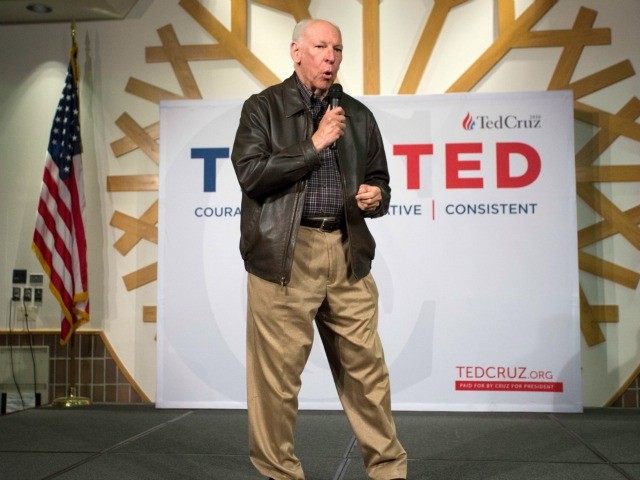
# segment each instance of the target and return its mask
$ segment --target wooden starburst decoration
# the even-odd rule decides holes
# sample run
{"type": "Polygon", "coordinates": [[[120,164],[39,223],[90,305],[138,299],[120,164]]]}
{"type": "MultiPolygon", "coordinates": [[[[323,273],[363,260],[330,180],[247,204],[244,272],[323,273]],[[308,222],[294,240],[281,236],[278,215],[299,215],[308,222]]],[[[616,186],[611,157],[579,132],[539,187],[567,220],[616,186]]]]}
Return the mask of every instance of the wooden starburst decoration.
{"type": "MultiPolygon", "coordinates": [[[[619,111],[611,113],[580,102],[582,98],[635,75],[631,61],[625,60],[579,79],[572,78],[586,46],[611,45],[611,29],[593,28],[598,12],[580,7],[572,27],[560,30],[533,30],[558,0],[536,0],[517,17],[514,0],[497,0],[498,31],[493,43],[448,87],[447,92],[469,92],[486,77],[511,50],[526,48],[561,48],[561,53],[548,84],[547,90],[568,89],[573,90],[575,119],[595,127],[596,133],[576,154],[577,195],[603,219],[578,231],[578,258],[580,270],[635,290],[640,280],[640,273],[584,251],[586,247],[618,234],[640,251],[640,205],[624,211],[596,187],[595,183],[640,181],[640,165],[595,166],[598,159],[620,136],[640,142],[640,124],[635,122],[640,113],[640,100],[633,95],[619,111]]],[[[137,78],[129,78],[125,91],[141,99],[158,104],[162,99],[202,99],[201,93],[190,66],[190,62],[226,60],[234,60],[265,87],[282,81],[248,48],[248,8],[254,3],[291,15],[296,21],[311,17],[309,10],[310,0],[231,0],[231,28],[227,29],[215,16],[197,0],[180,0],[179,4],[198,26],[210,35],[212,44],[181,44],[171,24],[157,29],[160,45],[146,47],[146,63],[169,63],[180,86],[180,93],[174,93],[137,78]]],[[[444,23],[452,10],[463,7],[469,0],[435,0],[398,90],[402,94],[415,94],[435,46],[441,36],[444,23]]],[[[363,93],[380,94],[380,0],[361,0],[363,29],[363,93]]],[[[116,210],[109,224],[122,232],[113,247],[124,257],[143,240],[157,244],[158,201],[156,199],[139,218],[116,210]]],[[[113,154],[120,157],[138,149],[157,165],[159,156],[159,121],[144,127],[125,111],[114,121],[124,136],[111,143],[113,154]]],[[[599,323],[618,322],[618,305],[592,305],[581,287],[580,296],[582,334],[590,346],[606,341],[599,323]]],[[[109,192],[158,190],[158,175],[108,176],[107,187],[109,192]]],[[[122,276],[128,292],[157,280],[157,261],[122,276]]],[[[155,322],[156,306],[143,306],[143,321],[155,322]]]]}

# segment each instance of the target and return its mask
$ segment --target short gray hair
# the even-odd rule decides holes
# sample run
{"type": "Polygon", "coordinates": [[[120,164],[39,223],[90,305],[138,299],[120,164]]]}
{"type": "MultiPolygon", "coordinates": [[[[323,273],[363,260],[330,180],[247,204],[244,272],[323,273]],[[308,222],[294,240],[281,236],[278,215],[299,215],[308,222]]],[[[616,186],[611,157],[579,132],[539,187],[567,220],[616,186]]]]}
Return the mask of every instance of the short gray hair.
{"type": "Polygon", "coordinates": [[[297,23],[294,28],[292,36],[292,43],[299,43],[302,36],[303,36],[306,29],[310,24],[320,21],[325,22],[333,26],[337,31],[341,33],[340,28],[333,23],[327,20],[322,19],[318,19],[306,18],[297,23]]]}

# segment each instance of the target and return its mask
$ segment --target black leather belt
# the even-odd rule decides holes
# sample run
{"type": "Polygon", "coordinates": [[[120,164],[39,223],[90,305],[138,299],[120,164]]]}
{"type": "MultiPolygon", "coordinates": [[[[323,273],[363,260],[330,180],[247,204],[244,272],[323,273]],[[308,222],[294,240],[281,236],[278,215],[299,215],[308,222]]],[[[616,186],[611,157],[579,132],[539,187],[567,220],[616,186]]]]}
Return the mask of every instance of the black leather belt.
{"type": "Polygon", "coordinates": [[[319,230],[327,232],[331,232],[342,228],[343,223],[341,218],[336,217],[324,217],[320,218],[303,218],[301,221],[301,226],[319,229],[319,230]]]}

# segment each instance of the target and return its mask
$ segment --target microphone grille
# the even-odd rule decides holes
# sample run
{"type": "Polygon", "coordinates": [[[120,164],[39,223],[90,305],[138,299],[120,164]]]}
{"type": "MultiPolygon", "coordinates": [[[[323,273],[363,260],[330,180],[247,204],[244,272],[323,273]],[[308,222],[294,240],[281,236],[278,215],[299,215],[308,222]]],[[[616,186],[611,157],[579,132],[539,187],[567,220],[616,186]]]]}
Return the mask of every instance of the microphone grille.
{"type": "Polygon", "coordinates": [[[343,92],[343,88],[342,88],[341,84],[335,83],[330,86],[329,90],[328,95],[329,98],[333,98],[340,99],[343,92]]]}

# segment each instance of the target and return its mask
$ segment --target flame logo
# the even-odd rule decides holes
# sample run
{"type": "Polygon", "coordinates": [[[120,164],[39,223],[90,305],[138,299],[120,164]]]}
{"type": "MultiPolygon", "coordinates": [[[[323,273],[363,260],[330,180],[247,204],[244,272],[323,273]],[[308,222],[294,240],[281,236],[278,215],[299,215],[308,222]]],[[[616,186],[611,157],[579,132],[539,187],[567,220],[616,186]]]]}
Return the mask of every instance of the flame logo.
{"type": "Polygon", "coordinates": [[[465,130],[472,130],[475,126],[475,122],[473,118],[469,112],[468,112],[466,116],[464,118],[462,122],[462,125],[465,130]]]}

